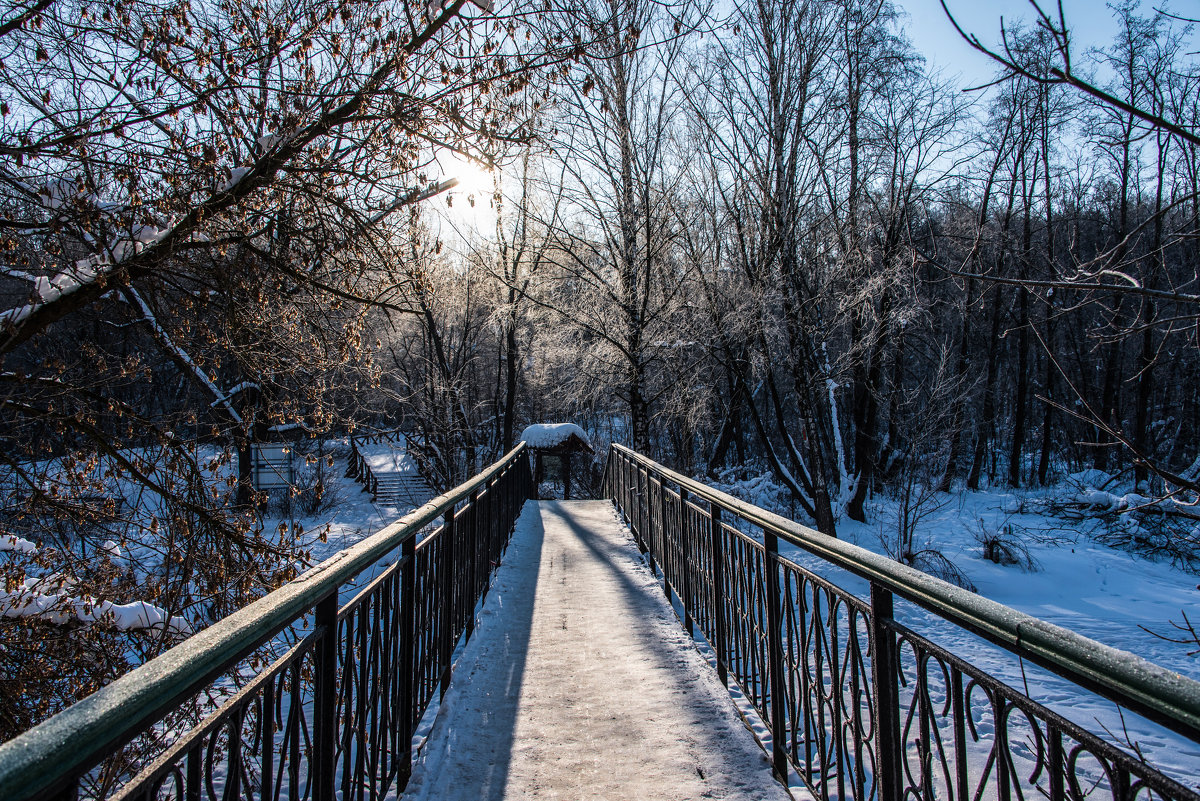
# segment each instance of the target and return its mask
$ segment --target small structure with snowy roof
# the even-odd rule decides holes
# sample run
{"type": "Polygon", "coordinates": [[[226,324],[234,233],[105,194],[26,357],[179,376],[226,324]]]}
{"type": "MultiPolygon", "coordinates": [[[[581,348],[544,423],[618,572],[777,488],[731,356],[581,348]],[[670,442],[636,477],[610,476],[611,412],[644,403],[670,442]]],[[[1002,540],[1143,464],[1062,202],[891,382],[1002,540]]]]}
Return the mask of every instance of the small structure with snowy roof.
{"type": "Polygon", "coordinates": [[[531,424],[520,434],[520,440],[525,442],[533,453],[535,486],[540,486],[544,478],[545,467],[544,460],[548,455],[557,459],[564,490],[564,499],[570,499],[571,483],[571,456],[576,453],[594,453],[585,431],[577,425],[569,423],[531,424]]]}

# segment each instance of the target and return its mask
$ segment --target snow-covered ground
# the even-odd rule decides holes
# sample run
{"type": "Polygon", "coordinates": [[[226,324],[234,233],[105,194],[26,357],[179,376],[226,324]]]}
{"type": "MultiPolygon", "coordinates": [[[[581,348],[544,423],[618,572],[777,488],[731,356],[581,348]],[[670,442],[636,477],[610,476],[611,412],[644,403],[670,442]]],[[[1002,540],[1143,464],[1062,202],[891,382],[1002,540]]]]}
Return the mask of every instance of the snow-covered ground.
{"type": "MultiPolygon", "coordinates": [[[[395,505],[385,502],[373,503],[370,494],[352,478],[344,477],[345,463],[339,460],[331,473],[335,478],[327,492],[336,493],[327,504],[326,510],[315,515],[294,519],[306,534],[306,547],[311,551],[314,564],[358,542],[411,511],[414,507],[405,504],[395,505]]],[[[268,518],[263,521],[268,529],[290,521],[286,518],[268,518]]],[[[397,459],[412,461],[410,457],[398,452],[397,459]]]]}

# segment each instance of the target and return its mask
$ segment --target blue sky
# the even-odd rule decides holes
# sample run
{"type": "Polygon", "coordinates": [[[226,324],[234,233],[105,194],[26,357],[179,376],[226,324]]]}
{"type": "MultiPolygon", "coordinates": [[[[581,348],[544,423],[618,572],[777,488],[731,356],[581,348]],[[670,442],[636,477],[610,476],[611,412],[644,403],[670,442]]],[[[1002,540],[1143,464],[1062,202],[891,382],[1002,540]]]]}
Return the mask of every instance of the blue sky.
{"type": "MultiPolygon", "coordinates": [[[[994,73],[996,65],[964,42],[950,23],[938,0],[893,0],[910,15],[905,25],[914,44],[932,64],[943,68],[948,75],[961,74],[969,83],[986,83],[994,73]]],[[[1002,15],[1006,24],[1019,20],[1032,22],[1036,15],[1028,0],[947,0],[947,5],[965,30],[976,34],[986,45],[998,42],[1002,15]]],[[[1063,12],[1072,35],[1074,53],[1078,58],[1088,46],[1108,46],[1117,31],[1111,10],[1104,4],[1095,0],[1062,0],[1063,12]]],[[[1196,3],[1185,0],[1155,0],[1142,5],[1141,12],[1149,16],[1155,7],[1166,8],[1181,15],[1200,16],[1196,3]]],[[[1057,14],[1057,1],[1043,0],[1042,7],[1050,14],[1057,14]]]]}

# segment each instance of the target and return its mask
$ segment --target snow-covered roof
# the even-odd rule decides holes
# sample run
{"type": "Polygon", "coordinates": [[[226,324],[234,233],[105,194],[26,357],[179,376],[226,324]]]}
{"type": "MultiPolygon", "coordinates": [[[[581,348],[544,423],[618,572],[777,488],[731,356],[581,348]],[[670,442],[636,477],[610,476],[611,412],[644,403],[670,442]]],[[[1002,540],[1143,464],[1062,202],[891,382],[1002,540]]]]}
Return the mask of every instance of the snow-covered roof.
{"type": "Polygon", "coordinates": [[[555,423],[553,424],[537,424],[528,426],[521,434],[519,439],[526,442],[529,447],[536,448],[554,448],[566,442],[573,435],[577,437],[584,443],[591,446],[586,433],[577,425],[569,423],[555,423]]]}

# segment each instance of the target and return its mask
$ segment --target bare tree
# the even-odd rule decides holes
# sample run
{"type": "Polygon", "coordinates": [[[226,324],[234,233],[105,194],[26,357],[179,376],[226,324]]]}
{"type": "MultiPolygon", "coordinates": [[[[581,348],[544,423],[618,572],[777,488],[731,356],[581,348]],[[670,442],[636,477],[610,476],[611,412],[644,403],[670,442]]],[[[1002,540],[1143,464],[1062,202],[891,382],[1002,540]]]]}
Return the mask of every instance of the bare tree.
{"type": "MultiPolygon", "coordinates": [[[[0,270],[0,430],[9,446],[0,462],[4,520],[38,546],[37,560],[6,560],[3,580],[19,582],[56,570],[71,578],[81,595],[143,588],[141,597],[200,626],[292,576],[305,559],[295,531],[266,531],[235,503],[247,499],[248,460],[232,470],[227,443],[243,454],[254,438],[325,430],[338,423],[346,381],[372,381],[371,343],[363,341],[368,308],[397,307],[398,287],[379,266],[399,213],[442,189],[423,176],[436,147],[466,148],[489,138],[525,138],[519,96],[540,66],[565,57],[518,16],[483,18],[459,0],[441,9],[418,2],[361,3],[275,2],[93,4],[70,1],[19,8],[0,27],[5,83],[0,89],[0,242],[6,255],[0,270]],[[114,586],[105,566],[104,541],[128,555],[124,583],[114,586]]],[[[65,701],[77,689],[64,681],[60,698],[38,701],[12,725],[21,728],[65,701]]],[[[101,681],[123,669],[123,658],[94,666],[101,681]]],[[[5,619],[4,636],[19,639],[29,621],[5,619]]],[[[104,620],[71,636],[100,637],[104,620]]]]}

